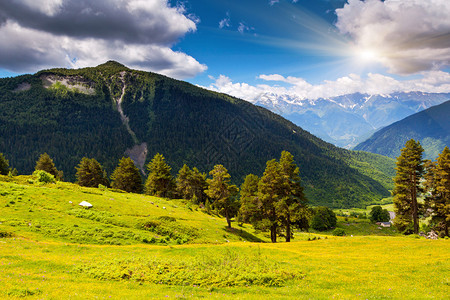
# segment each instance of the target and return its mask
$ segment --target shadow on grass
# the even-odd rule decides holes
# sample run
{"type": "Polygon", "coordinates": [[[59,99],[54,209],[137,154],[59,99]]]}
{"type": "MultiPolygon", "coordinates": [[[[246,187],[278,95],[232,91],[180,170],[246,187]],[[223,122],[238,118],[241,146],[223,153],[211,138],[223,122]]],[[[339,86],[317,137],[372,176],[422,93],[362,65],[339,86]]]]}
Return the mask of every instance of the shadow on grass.
{"type": "Polygon", "coordinates": [[[248,232],[242,229],[238,228],[228,228],[226,225],[224,228],[227,233],[230,233],[240,237],[245,240],[249,242],[264,242],[263,240],[248,232]]]}

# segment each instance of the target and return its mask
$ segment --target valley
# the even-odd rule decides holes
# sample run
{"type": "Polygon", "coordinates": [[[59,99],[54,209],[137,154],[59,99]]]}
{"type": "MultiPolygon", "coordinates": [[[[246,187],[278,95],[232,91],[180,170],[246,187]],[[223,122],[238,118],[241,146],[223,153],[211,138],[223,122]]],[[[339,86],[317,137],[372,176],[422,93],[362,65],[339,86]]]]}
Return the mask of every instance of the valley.
{"type": "MultiPolygon", "coordinates": [[[[269,295],[274,299],[327,299],[331,297],[345,299],[376,298],[383,297],[393,299],[438,297],[445,298],[448,288],[450,254],[448,250],[448,239],[430,240],[402,236],[387,228],[381,230],[373,227],[374,234],[367,236],[367,230],[360,236],[353,232],[352,236],[337,237],[327,233],[310,233],[296,232],[291,243],[270,244],[266,233],[256,232],[248,223],[228,231],[224,218],[208,214],[201,208],[182,201],[162,199],[141,194],[119,193],[108,189],[86,188],[69,183],[37,184],[31,176],[6,177],[0,175],[0,283],[0,297],[8,299],[26,297],[30,299],[51,299],[69,296],[73,299],[99,298],[186,298],[255,299],[269,295]],[[139,225],[148,222],[160,222],[159,230],[153,231],[139,225]],[[83,209],[77,205],[83,199],[93,204],[92,209],[83,209]],[[429,281],[429,274],[436,274],[437,280],[429,281]]],[[[351,219],[341,219],[337,224],[349,230],[347,223],[359,224],[351,219]]]]}

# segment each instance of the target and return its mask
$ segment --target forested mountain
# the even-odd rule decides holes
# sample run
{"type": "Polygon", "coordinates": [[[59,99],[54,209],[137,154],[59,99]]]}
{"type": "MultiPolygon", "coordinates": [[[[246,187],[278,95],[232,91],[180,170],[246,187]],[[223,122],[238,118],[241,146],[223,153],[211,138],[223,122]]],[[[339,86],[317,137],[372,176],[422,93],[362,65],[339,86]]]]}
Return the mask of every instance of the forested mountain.
{"type": "Polygon", "coordinates": [[[450,145],[450,100],[438,105],[437,105],[408,117],[380,130],[367,140],[355,147],[355,149],[376,153],[394,158],[399,156],[402,148],[408,140],[413,139],[419,141],[424,149],[424,158],[435,160],[445,147],[450,145]]]}
{"type": "Polygon", "coordinates": [[[295,96],[287,95],[278,95],[267,93],[250,102],[264,107],[279,114],[299,126],[324,140],[343,148],[351,148],[370,137],[375,131],[380,129],[413,114],[442,103],[450,99],[450,93],[398,92],[386,95],[374,95],[355,93],[335,97],[314,99],[301,99],[295,96]]]}
{"type": "Polygon", "coordinates": [[[359,206],[372,203],[389,194],[394,165],[393,160],[379,156],[341,149],[323,141],[266,109],[227,95],[213,92],[157,74],[132,70],[116,62],[109,62],[94,68],[45,70],[32,75],[0,79],[0,149],[10,161],[10,166],[17,168],[21,174],[31,173],[40,154],[46,152],[53,158],[57,168],[64,171],[65,180],[74,180],[75,167],[84,156],[97,159],[110,174],[122,156],[130,156],[141,170],[145,172],[145,164],[157,153],[163,153],[175,174],[185,163],[192,167],[196,166],[200,171],[207,172],[216,164],[223,164],[229,171],[235,183],[240,184],[247,173],[261,175],[268,160],[279,157],[282,150],[291,152],[299,166],[306,194],[312,203],[338,207],[359,206]]]}

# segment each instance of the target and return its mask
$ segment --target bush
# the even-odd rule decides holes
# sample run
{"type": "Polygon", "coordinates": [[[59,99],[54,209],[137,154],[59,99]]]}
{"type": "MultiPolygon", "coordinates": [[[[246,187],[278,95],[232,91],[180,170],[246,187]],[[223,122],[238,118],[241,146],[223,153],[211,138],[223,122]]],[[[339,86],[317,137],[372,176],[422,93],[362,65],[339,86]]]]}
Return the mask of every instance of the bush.
{"type": "Polygon", "coordinates": [[[324,231],[335,227],[337,222],[337,219],[335,214],[330,208],[322,206],[323,207],[318,207],[314,209],[313,216],[311,220],[311,224],[310,224],[313,229],[320,231],[324,231]]]}
{"type": "Polygon", "coordinates": [[[33,174],[36,178],[38,182],[43,183],[56,183],[56,179],[55,179],[54,175],[42,170],[36,170],[33,174]]]}
{"type": "Polygon", "coordinates": [[[335,236],[345,236],[346,234],[344,229],[340,228],[335,228],[337,229],[334,229],[332,233],[334,237],[335,236]]]}
{"type": "Polygon", "coordinates": [[[370,220],[373,222],[387,222],[390,220],[390,216],[388,211],[386,210],[388,209],[382,209],[381,205],[372,207],[369,217],[370,215],[370,220]]]}

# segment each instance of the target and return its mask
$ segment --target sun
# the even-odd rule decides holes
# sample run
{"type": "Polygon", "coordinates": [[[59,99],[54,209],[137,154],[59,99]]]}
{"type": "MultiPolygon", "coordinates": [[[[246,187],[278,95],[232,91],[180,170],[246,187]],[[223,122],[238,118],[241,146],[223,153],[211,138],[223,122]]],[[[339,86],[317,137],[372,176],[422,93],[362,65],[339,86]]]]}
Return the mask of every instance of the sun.
{"type": "Polygon", "coordinates": [[[380,56],[378,52],[375,49],[371,48],[355,48],[354,51],[354,55],[359,62],[362,63],[366,64],[375,62],[379,60],[380,56]]]}

